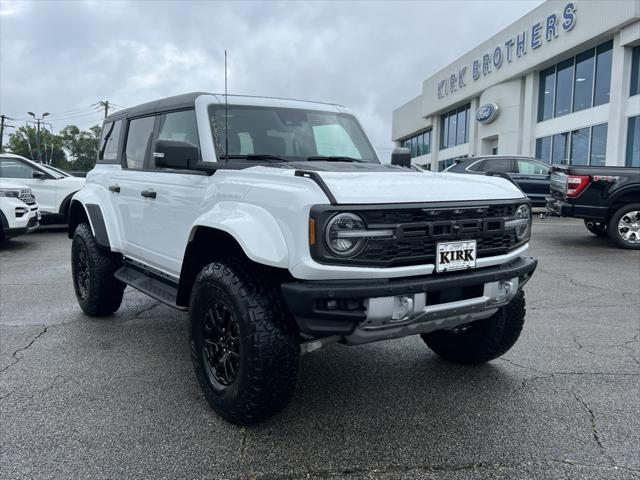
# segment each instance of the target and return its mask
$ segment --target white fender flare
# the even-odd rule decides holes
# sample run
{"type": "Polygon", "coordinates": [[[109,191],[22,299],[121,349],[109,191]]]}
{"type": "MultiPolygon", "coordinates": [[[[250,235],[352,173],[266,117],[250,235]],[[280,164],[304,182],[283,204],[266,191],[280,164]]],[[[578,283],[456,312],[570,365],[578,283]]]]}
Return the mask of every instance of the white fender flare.
{"type": "Polygon", "coordinates": [[[288,250],[285,238],[275,218],[266,210],[255,205],[231,201],[222,201],[196,219],[190,231],[189,242],[191,242],[198,228],[207,227],[223,231],[232,236],[238,243],[248,258],[258,263],[275,267],[288,268],[288,250]]]}

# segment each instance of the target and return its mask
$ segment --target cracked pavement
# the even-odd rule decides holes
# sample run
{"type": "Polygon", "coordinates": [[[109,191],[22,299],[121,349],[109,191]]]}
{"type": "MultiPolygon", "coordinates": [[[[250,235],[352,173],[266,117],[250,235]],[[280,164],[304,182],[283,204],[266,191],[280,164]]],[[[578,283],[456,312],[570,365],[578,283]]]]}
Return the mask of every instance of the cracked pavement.
{"type": "Polygon", "coordinates": [[[0,248],[0,479],[68,478],[363,479],[547,479],[551,478],[640,479],[640,252],[621,251],[587,232],[581,221],[549,218],[535,221],[530,253],[539,258],[540,267],[526,288],[528,314],[523,334],[515,347],[499,360],[477,367],[461,367],[439,360],[417,337],[352,348],[334,345],[303,357],[296,396],[285,411],[257,427],[241,428],[224,423],[209,409],[192,374],[187,339],[186,316],[128,288],[118,314],[100,319],[85,317],[75,302],[69,268],[70,242],[62,231],[47,231],[19,237],[0,248]]]}

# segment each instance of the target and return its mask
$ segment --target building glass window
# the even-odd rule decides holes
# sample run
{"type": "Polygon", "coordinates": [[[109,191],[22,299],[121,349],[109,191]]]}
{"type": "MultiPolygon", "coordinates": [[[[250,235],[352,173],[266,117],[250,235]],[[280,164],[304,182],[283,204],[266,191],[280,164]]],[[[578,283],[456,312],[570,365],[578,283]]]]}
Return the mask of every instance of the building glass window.
{"type": "Polygon", "coordinates": [[[590,165],[595,166],[605,166],[606,151],[608,127],[606,123],[599,125],[592,126],[590,149],[590,165]]]}
{"type": "Polygon", "coordinates": [[[571,132],[571,140],[570,161],[572,165],[588,165],[589,161],[588,157],[589,153],[589,144],[590,128],[588,127],[577,130],[571,132]]]}
{"type": "Polygon", "coordinates": [[[545,70],[540,73],[539,99],[538,112],[538,121],[543,121],[553,117],[553,102],[555,94],[555,65],[545,70]]]}
{"type": "Polygon", "coordinates": [[[609,102],[610,94],[611,70],[612,66],[613,41],[609,41],[597,47],[596,62],[596,70],[594,94],[594,100],[593,105],[595,106],[607,103],[609,102]]]}
{"type": "Polygon", "coordinates": [[[551,151],[552,137],[548,136],[536,139],[536,158],[537,158],[551,164],[551,151]]]}
{"type": "Polygon", "coordinates": [[[611,77],[612,49],[613,42],[609,41],[594,48],[590,49],[544,70],[540,71],[537,118],[539,122],[609,102],[611,77]]]}
{"type": "Polygon", "coordinates": [[[565,164],[568,159],[568,151],[569,141],[568,143],[569,132],[553,135],[552,154],[552,163],[557,164],[565,164]]]}
{"type": "Polygon", "coordinates": [[[536,157],[547,162],[558,164],[585,165],[600,166],[605,164],[608,124],[601,124],[568,132],[561,133],[551,136],[543,137],[536,139],[536,157]]]}
{"type": "Polygon", "coordinates": [[[457,118],[457,125],[458,125],[456,137],[456,145],[462,144],[467,142],[467,138],[466,117],[467,111],[464,106],[458,109],[457,118]]]}
{"type": "Polygon", "coordinates": [[[427,130],[429,131],[419,133],[414,135],[399,142],[401,147],[409,149],[411,154],[412,158],[416,157],[430,153],[431,149],[431,130],[427,130]]]}
{"type": "Polygon", "coordinates": [[[640,65],[640,46],[635,46],[632,51],[632,63],[631,78],[630,95],[632,96],[636,95],[640,93],[640,77],[639,73],[640,65]]]}
{"type": "Polygon", "coordinates": [[[429,131],[424,132],[423,141],[423,154],[427,154],[431,153],[431,130],[427,130],[429,131]]]}
{"type": "Polygon", "coordinates": [[[594,50],[590,50],[581,54],[576,57],[574,87],[573,112],[578,111],[592,107],[593,82],[595,63],[595,57],[594,50]]]}
{"type": "Polygon", "coordinates": [[[556,95],[554,112],[556,117],[562,116],[571,113],[571,102],[573,83],[573,77],[574,59],[572,58],[557,65],[556,82],[556,95]]]}
{"type": "Polygon", "coordinates": [[[629,118],[628,123],[626,158],[626,167],[640,167],[640,116],[639,116],[629,118]]]}
{"type": "Polygon", "coordinates": [[[457,119],[457,115],[454,111],[454,113],[448,116],[449,125],[448,138],[448,145],[453,146],[457,145],[456,140],[457,119]]]}
{"type": "Polygon", "coordinates": [[[441,116],[440,139],[440,149],[444,149],[463,144],[468,142],[468,128],[470,103],[446,113],[441,116]]]}

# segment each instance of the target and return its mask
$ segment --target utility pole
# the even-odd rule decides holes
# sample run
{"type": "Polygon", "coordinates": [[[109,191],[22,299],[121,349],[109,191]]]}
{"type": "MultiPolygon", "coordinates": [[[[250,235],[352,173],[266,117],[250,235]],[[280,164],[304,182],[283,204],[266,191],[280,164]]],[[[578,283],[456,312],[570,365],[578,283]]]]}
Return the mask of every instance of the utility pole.
{"type": "Polygon", "coordinates": [[[7,120],[15,120],[3,114],[1,115],[0,116],[0,154],[3,150],[3,141],[4,129],[7,128],[16,128],[12,125],[9,125],[4,122],[7,120]]]}
{"type": "Polygon", "coordinates": [[[104,117],[105,119],[108,115],[108,112],[110,105],[109,101],[108,100],[104,101],[100,101],[96,104],[104,109],[104,117]]]}
{"type": "Polygon", "coordinates": [[[50,114],[47,112],[43,113],[41,117],[38,118],[33,112],[26,112],[33,117],[37,124],[36,138],[37,148],[37,162],[42,163],[41,145],[40,132],[40,126],[43,121],[44,117],[48,116],[50,114]]]}

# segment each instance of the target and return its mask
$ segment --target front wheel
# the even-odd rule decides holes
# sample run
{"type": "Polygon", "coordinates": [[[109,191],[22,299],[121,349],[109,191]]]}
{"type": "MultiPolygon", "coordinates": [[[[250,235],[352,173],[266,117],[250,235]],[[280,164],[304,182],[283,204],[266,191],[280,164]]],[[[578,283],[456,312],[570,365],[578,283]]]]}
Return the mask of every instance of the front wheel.
{"type": "Polygon", "coordinates": [[[588,231],[597,236],[602,238],[607,236],[606,223],[588,219],[584,219],[584,224],[588,231]]]}
{"type": "Polygon", "coordinates": [[[609,236],[616,245],[621,248],[638,250],[640,247],[640,203],[626,205],[614,212],[609,221],[607,228],[609,236]]]}
{"type": "Polygon", "coordinates": [[[501,308],[492,316],[483,320],[478,320],[452,330],[442,330],[420,335],[428,347],[445,360],[461,364],[477,364],[487,362],[503,355],[515,344],[522,330],[526,313],[524,293],[522,289],[511,301],[508,305],[501,308]]]}
{"type": "Polygon", "coordinates": [[[246,262],[214,262],[204,267],[197,277],[191,294],[189,318],[192,359],[197,377],[205,397],[212,408],[222,417],[231,423],[242,425],[256,423],[269,417],[284,407],[289,401],[295,388],[300,354],[296,331],[286,312],[279,290],[246,262]]]}
{"type": "Polygon", "coordinates": [[[122,302],[125,284],[115,278],[114,273],[121,265],[119,256],[109,251],[104,250],[98,247],[90,227],[87,223],[82,223],[77,227],[73,237],[71,255],[73,280],[76,297],[80,306],[85,313],[92,316],[108,315],[117,311],[122,302]]]}

